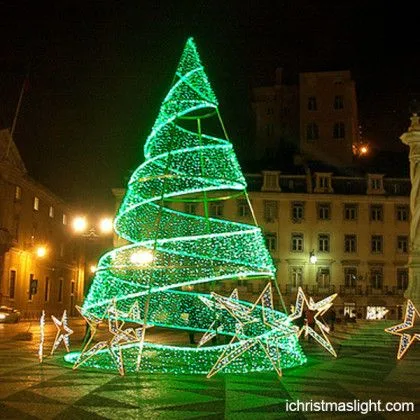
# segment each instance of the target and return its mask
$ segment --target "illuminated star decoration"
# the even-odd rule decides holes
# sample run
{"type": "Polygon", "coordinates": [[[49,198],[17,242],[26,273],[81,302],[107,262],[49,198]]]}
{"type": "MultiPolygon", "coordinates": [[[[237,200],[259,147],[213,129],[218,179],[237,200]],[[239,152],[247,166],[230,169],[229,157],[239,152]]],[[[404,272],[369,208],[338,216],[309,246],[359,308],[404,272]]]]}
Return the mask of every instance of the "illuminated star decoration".
{"type": "Polygon", "coordinates": [[[139,342],[139,330],[135,330],[132,328],[122,329],[124,322],[117,321],[119,316],[115,300],[113,300],[106,313],[108,320],[108,329],[111,334],[111,338],[95,343],[89,350],[87,348],[97,330],[98,325],[102,322],[105,316],[101,318],[94,316],[90,319],[86,313],[83,315],[87,322],[93,327],[91,336],[73,367],[73,369],[77,369],[77,368],[99,352],[107,348],[110,356],[117,368],[121,376],[125,375],[121,346],[130,343],[139,342]]]}
{"type": "Polygon", "coordinates": [[[289,315],[289,319],[293,321],[303,316],[303,311],[305,302],[308,310],[316,312],[314,318],[315,326],[317,326],[321,333],[321,335],[319,334],[310,326],[307,323],[301,327],[298,333],[299,338],[304,331],[306,337],[309,335],[318,343],[328,351],[335,357],[338,357],[327,336],[330,330],[328,326],[321,320],[317,317],[322,317],[327,310],[333,305],[332,301],[336,298],[337,294],[331,295],[318,302],[314,302],[312,297],[308,299],[300,286],[299,286],[296,300],[295,309],[293,313],[289,315]]]}
{"type": "Polygon", "coordinates": [[[415,317],[420,317],[420,313],[415,307],[411,300],[407,300],[406,312],[405,313],[404,320],[402,323],[385,329],[385,332],[395,335],[400,336],[400,340],[399,347],[397,355],[397,359],[400,360],[404,355],[414,341],[420,341],[420,333],[409,334],[403,331],[409,330],[414,327],[415,317]]]}
{"type": "Polygon", "coordinates": [[[231,297],[225,297],[212,293],[213,298],[231,314],[236,321],[236,333],[208,374],[208,379],[243,354],[258,345],[262,347],[267,356],[278,375],[282,376],[279,339],[292,335],[297,333],[297,328],[290,323],[287,318],[274,315],[272,288],[271,283],[268,283],[264,290],[251,308],[244,305],[231,297]],[[261,307],[257,305],[261,302],[261,307]],[[258,310],[262,310],[258,315],[258,310]],[[239,343],[234,342],[239,339],[239,343]]]}
{"type": "MultiPolygon", "coordinates": [[[[216,336],[218,329],[223,330],[224,325],[220,323],[219,319],[215,319],[211,324],[207,331],[203,335],[198,344],[198,348],[202,346],[216,336]]],[[[199,296],[200,300],[207,305],[210,309],[215,310],[216,308],[221,310],[225,309],[224,305],[216,302],[203,296],[199,296]]],[[[229,297],[229,299],[237,301],[239,299],[238,294],[238,290],[235,288],[229,297]]]]}
{"type": "Polygon", "coordinates": [[[38,354],[39,362],[42,363],[43,361],[43,351],[45,334],[45,310],[43,310],[40,319],[40,342],[38,350],[38,354]]]}
{"type": "Polygon", "coordinates": [[[67,313],[65,309],[60,322],[55,316],[51,316],[57,329],[55,340],[51,352],[51,356],[53,354],[61,342],[63,342],[68,353],[70,351],[69,346],[70,342],[69,335],[73,334],[73,330],[68,327],[68,322],[67,313]]]}

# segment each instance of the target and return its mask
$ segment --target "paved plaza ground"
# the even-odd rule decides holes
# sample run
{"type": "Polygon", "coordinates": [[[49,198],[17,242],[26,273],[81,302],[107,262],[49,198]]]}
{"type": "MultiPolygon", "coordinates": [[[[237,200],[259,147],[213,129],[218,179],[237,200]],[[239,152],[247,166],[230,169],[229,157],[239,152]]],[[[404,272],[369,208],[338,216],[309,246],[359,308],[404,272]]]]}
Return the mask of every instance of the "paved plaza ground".
{"type": "MultiPolygon", "coordinates": [[[[364,321],[355,325],[339,326],[333,334],[332,340],[339,356],[336,360],[315,344],[303,342],[303,346],[309,362],[303,367],[285,371],[280,381],[274,373],[262,373],[243,375],[227,375],[219,374],[209,379],[202,376],[153,374],[143,373],[121,377],[117,373],[101,372],[81,368],[75,371],[63,363],[64,349],[60,348],[56,355],[46,358],[43,364],[38,364],[37,351],[39,340],[39,327],[37,323],[22,322],[18,324],[0,325],[0,419],[87,419],[91,420],[100,419],[246,419],[307,418],[311,419],[350,418],[376,419],[391,418],[420,418],[420,345],[413,345],[402,361],[396,361],[395,357],[399,338],[383,333],[383,327],[397,322],[372,322],[364,321]],[[380,400],[383,406],[386,402],[398,402],[409,401],[415,403],[417,413],[378,413],[286,412],[286,404],[298,401],[309,402],[334,401],[338,402],[380,400]]],[[[70,325],[76,331],[72,336],[71,350],[79,350],[85,325],[79,320],[70,320],[70,325]]],[[[50,351],[56,329],[52,323],[48,323],[46,328],[45,349],[50,351]]],[[[165,333],[161,331],[151,332],[149,336],[156,340],[163,340],[165,333]]],[[[175,341],[174,337],[166,332],[168,341],[175,341]]],[[[187,333],[181,336],[187,340],[187,333]]]]}

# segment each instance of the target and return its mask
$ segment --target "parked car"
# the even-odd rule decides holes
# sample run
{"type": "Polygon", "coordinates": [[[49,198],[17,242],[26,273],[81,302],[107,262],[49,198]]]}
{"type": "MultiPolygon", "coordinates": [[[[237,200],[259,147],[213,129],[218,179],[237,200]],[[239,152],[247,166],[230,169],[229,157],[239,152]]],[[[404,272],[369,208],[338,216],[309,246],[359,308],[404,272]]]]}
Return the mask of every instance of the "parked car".
{"type": "Polygon", "coordinates": [[[0,323],[16,323],[20,320],[21,314],[19,311],[11,307],[4,306],[0,306],[0,323]]]}

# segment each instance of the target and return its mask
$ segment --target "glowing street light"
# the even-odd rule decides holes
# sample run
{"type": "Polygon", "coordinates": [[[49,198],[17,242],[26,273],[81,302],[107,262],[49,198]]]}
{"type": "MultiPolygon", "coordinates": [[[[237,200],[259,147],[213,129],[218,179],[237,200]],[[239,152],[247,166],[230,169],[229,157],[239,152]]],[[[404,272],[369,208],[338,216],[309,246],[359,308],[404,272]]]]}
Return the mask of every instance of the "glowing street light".
{"type": "Polygon", "coordinates": [[[77,233],[82,233],[86,231],[87,227],[87,221],[85,217],[83,216],[77,216],[79,217],[75,217],[72,224],[73,230],[77,233]]]}
{"type": "Polygon", "coordinates": [[[316,264],[317,260],[317,256],[315,255],[314,251],[311,251],[310,254],[310,263],[315,264],[316,264]]]}
{"type": "Polygon", "coordinates": [[[130,260],[133,264],[140,265],[146,265],[152,263],[154,260],[154,255],[152,251],[148,250],[141,250],[131,255],[130,260]]]}
{"type": "Polygon", "coordinates": [[[111,233],[113,229],[113,222],[112,218],[106,217],[105,217],[101,219],[99,223],[99,228],[101,233],[106,234],[111,233]]]}
{"type": "Polygon", "coordinates": [[[47,248],[45,246],[41,245],[37,247],[35,251],[37,256],[37,257],[42,258],[46,256],[47,254],[47,248]]]}
{"type": "Polygon", "coordinates": [[[97,266],[92,264],[91,266],[90,264],[89,271],[93,274],[96,272],[97,268],[97,266]]]}

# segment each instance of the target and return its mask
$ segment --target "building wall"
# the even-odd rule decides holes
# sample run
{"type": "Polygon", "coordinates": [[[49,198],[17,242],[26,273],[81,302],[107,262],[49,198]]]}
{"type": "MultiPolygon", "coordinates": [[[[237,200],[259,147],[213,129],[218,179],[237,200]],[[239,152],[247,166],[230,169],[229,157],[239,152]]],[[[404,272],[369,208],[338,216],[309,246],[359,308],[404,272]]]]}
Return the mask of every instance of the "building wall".
{"type": "MultiPolygon", "coordinates": [[[[72,209],[62,200],[28,176],[23,164],[17,165],[17,161],[20,157],[13,143],[12,155],[3,158],[0,162],[0,229],[3,233],[1,245],[0,284],[0,304],[15,307],[21,311],[24,317],[38,317],[44,308],[48,314],[60,314],[65,308],[69,314],[74,314],[74,305],[81,303],[83,296],[83,250],[70,231],[70,221],[72,217],[72,209]],[[36,252],[39,246],[44,246],[48,253],[43,257],[39,257],[36,252]],[[30,280],[37,280],[36,295],[30,292],[30,280]]],[[[0,137],[1,142],[0,153],[5,150],[4,144],[11,140],[7,130],[2,130],[0,137]]]]}
{"type": "MultiPolygon", "coordinates": [[[[268,245],[272,246],[270,251],[277,268],[277,282],[286,305],[293,304],[299,284],[316,300],[338,292],[335,305],[342,317],[348,309],[351,314],[366,317],[368,307],[386,307],[389,311],[386,317],[395,318],[399,317],[403,301],[403,295],[408,277],[406,265],[408,260],[409,210],[409,197],[410,183],[408,179],[388,179],[378,174],[369,174],[365,177],[336,177],[331,174],[316,173],[311,175],[309,180],[303,175],[283,175],[275,171],[267,171],[262,174],[247,175],[250,188],[249,196],[257,222],[266,236],[268,245]],[[304,247],[300,250],[292,250],[292,234],[302,234],[304,247]],[[304,212],[301,220],[295,218],[292,209],[294,203],[303,203],[304,212]],[[353,235],[356,239],[356,250],[345,249],[345,235],[353,235]],[[322,251],[319,247],[320,234],[329,235],[329,251],[322,251]],[[347,220],[345,211],[348,204],[357,208],[357,217],[353,220],[347,220]],[[382,237],[382,249],[377,252],[372,252],[372,236],[382,237]],[[320,205],[329,205],[329,217],[325,220],[320,219],[320,205]],[[293,269],[302,269],[302,282],[295,284],[293,280],[293,269]],[[382,208],[382,220],[372,220],[372,210],[382,208]],[[374,284],[375,269],[382,273],[382,284],[374,284]],[[354,269],[354,275],[346,284],[345,269],[354,269]],[[400,251],[396,243],[399,237],[407,241],[400,251]],[[380,181],[373,189],[370,181],[377,177],[380,181]],[[321,187],[320,178],[325,176],[330,180],[321,187]],[[310,262],[311,252],[318,258],[315,264],[310,262]],[[398,273],[405,275],[398,285],[398,273]],[[402,220],[397,220],[402,215],[402,220]]],[[[237,286],[242,298],[254,301],[266,283],[265,279],[246,281],[238,279],[216,286],[221,293],[228,294],[237,286]]],[[[251,211],[244,215],[241,211],[245,197],[218,202],[222,207],[221,218],[253,224],[253,217],[251,211]]],[[[171,208],[183,211],[187,210],[185,203],[171,203],[171,208]]],[[[114,190],[118,205],[124,194],[124,189],[114,190]]],[[[205,284],[194,286],[197,291],[208,291],[210,286],[205,284]]],[[[196,203],[196,214],[204,214],[203,203],[196,203]]]]}

